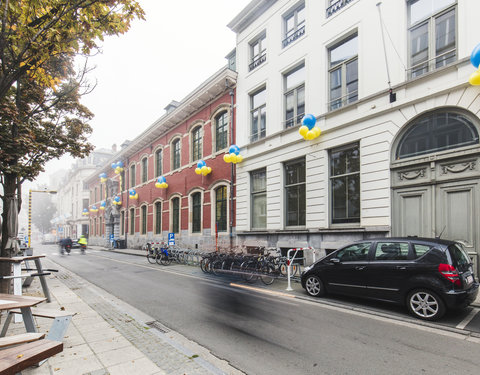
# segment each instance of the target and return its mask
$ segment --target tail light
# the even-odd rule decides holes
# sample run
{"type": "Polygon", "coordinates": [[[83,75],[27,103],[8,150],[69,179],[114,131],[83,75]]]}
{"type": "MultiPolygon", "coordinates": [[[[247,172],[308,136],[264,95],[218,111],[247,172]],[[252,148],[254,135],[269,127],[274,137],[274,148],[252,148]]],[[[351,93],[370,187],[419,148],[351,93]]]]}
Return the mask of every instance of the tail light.
{"type": "Polygon", "coordinates": [[[452,266],[448,264],[439,264],[439,265],[438,269],[441,275],[453,283],[458,286],[462,286],[461,285],[460,277],[456,269],[452,266]]]}

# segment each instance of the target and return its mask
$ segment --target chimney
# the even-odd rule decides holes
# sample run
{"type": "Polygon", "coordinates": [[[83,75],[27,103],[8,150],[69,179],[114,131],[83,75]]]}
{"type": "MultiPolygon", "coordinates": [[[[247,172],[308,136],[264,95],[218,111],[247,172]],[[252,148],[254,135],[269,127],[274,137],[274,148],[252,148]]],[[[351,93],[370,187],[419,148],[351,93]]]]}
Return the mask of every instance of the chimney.
{"type": "Polygon", "coordinates": [[[113,153],[116,153],[117,151],[117,146],[118,145],[114,144],[113,143],[112,148],[113,153]]]}

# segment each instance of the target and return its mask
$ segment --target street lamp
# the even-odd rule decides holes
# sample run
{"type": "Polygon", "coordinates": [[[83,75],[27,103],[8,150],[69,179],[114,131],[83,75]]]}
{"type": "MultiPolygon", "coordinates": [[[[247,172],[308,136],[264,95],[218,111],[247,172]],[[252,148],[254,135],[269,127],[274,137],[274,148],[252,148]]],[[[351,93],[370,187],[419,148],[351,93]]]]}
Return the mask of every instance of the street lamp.
{"type": "Polygon", "coordinates": [[[28,247],[31,248],[31,224],[32,204],[32,193],[35,192],[42,193],[57,194],[57,191],[53,190],[34,190],[30,189],[29,192],[28,204],[29,202],[28,210],[28,247]]]}

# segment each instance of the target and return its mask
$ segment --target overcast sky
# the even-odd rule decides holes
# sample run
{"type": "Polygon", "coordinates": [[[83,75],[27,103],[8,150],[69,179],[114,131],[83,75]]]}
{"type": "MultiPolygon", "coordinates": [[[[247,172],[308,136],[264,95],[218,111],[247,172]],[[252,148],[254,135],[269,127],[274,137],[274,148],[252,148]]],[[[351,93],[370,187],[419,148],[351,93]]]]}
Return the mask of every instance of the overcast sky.
{"type": "MultiPolygon", "coordinates": [[[[139,0],[146,14],[146,21],[136,21],[127,33],[118,37],[107,38],[103,43],[102,54],[90,58],[89,65],[97,68],[88,76],[91,82],[97,81],[97,88],[81,101],[96,115],[91,122],[93,133],[90,138],[90,142],[99,148],[110,148],[114,144],[120,145],[126,139],[133,139],[165,113],[164,108],[173,100],[180,101],[198,86],[227,63],[225,56],[235,48],[235,34],[226,26],[251,0],[178,0],[174,1],[156,0],[139,0]]],[[[46,172],[39,177],[36,182],[48,184],[47,175],[61,168],[69,169],[73,159],[64,157],[61,161],[51,161],[46,168],[46,172]]]]}

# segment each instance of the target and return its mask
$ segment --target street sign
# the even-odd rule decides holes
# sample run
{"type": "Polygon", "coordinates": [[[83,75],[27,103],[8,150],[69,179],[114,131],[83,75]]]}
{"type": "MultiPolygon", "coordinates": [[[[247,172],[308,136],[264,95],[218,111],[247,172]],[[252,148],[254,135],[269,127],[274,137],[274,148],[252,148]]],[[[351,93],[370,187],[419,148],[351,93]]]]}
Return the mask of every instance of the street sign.
{"type": "Polygon", "coordinates": [[[168,233],[168,245],[175,245],[175,234],[173,233],[168,233]]]}

